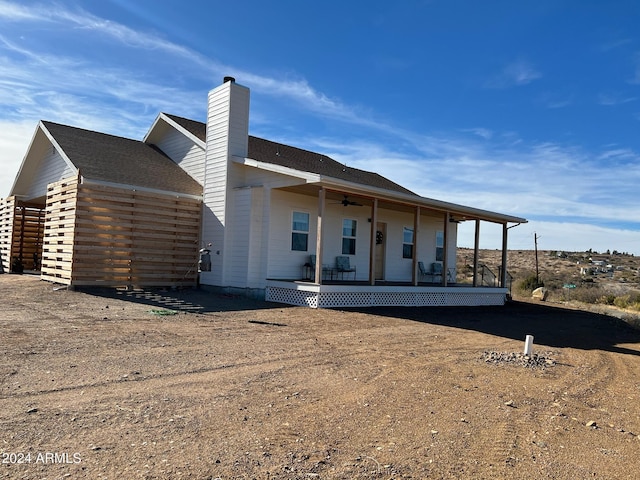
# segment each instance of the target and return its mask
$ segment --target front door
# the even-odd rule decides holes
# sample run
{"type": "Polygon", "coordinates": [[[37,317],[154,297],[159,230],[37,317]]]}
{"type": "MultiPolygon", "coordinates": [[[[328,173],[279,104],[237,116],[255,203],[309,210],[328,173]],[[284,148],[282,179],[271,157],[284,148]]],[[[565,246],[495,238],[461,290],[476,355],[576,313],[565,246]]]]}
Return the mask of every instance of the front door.
{"type": "Polygon", "coordinates": [[[381,222],[377,222],[376,227],[375,252],[375,280],[384,280],[385,277],[384,272],[385,261],[386,229],[386,223],[381,222]]]}

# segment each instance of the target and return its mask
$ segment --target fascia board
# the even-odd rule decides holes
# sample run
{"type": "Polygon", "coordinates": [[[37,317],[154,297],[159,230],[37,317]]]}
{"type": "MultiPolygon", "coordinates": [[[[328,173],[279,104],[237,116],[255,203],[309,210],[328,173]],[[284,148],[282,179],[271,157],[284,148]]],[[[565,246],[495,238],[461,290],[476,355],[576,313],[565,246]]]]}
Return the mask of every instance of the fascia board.
{"type": "Polygon", "coordinates": [[[233,161],[240,164],[284,175],[291,176],[305,180],[308,183],[316,183],[320,181],[321,177],[320,175],[302,171],[288,167],[262,162],[248,158],[233,156],[233,161]]]}

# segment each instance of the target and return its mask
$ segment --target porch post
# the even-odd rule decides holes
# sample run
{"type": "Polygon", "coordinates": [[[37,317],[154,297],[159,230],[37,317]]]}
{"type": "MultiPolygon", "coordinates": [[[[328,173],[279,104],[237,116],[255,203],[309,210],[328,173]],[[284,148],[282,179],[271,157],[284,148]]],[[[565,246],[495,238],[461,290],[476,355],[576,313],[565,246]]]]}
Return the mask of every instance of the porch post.
{"type": "Polygon", "coordinates": [[[442,278],[442,285],[446,287],[447,285],[448,261],[448,248],[449,226],[450,214],[447,210],[444,217],[444,222],[443,237],[444,235],[443,243],[443,255],[442,278]]]}
{"type": "Polygon", "coordinates": [[[370,244],[369,267],[369,281],[370,285],[375,285],[375,257],[377,222],[378,199],[374,198],[373,200],[371,216],[371,225],[370,244]]]}
{"type": "Polygon", "coordinates": [[[320,188],[318,198],[318,209],[317,228],[316,251],[315,279],[315,283],[322,284],[322,259],[323,219],[325,204],[326,192],[324,188],[320,188]]]}
{"type": "Polygon", "coordinates": [[[417,286],[419,282],[419,277],[417,273],[418,251],[418,247],[419,243],[418,238],[420,226],[420,218],[421,210],[420,206],[416,206],[414,217],[414,247],[412,265],[412,285],[417,286]]]}
{"type": "Polygon", "coordinates": [[[480,226],[480,220],[476,218],[475,225],[475,232],[474,247],[473,270],[473,286],[476,287],[478,286],[478,274],[479,252],[480,226]]]}
{"type": "Polygon", "coordinates": [[[507,242],[508,230],[507,225],[505,222],[503,225],[502,252],[502,266],[500,283],[501,287],[506,288],[507,270],[507,242]]]}

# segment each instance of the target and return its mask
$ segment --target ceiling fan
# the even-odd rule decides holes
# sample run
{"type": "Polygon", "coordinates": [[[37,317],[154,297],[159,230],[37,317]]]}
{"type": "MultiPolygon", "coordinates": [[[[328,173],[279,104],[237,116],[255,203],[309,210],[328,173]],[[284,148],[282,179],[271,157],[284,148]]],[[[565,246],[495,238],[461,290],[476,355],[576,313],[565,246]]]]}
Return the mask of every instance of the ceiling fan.
{"type": "Polygon", "coordinates": [[[355,206],[361,206],[363,205],[357,202],[353,201],[352,201],[348,199],[348,195],[344,195],[344,198],[341,202],[335,202],[341,204],[346,207],[350,205],[355,206]]]}

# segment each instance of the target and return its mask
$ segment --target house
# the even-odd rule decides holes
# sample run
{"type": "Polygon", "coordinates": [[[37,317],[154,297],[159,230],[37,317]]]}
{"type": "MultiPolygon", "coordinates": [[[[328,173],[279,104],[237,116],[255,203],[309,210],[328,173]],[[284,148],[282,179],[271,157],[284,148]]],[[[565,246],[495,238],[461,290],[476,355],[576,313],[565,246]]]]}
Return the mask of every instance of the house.
{"type": "Polygon", "coordinates": [[[223,83],[209,93],[206,124],[164,113],[159,114],[142,142],[47,122],[39,123],[9,197],[0,203],[0,253],[4,270],[11,270],[11,259],[18,259],[28,269],[39,270],[43,279],[71,285],[200,285],[218,289],[246,292],[272,301],[315,307],[382,305],[493,305],[505,302],[507,269],[503,267],[500,287],[484,287],[476,275],[469,286],[456,284],[457,225],[465,220],[475,222],[474,272],[477,270],[481,221],[502,225],[503,266],[506,262],[508,228],[526,219],[423,197],[376,173],[348,167],[324,155],[249,135],[249,89],[226,77],[223,83]],[[348,271],[339,266],[346,256],[348,271]]]}

